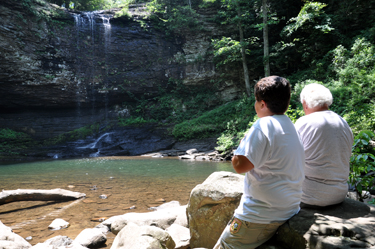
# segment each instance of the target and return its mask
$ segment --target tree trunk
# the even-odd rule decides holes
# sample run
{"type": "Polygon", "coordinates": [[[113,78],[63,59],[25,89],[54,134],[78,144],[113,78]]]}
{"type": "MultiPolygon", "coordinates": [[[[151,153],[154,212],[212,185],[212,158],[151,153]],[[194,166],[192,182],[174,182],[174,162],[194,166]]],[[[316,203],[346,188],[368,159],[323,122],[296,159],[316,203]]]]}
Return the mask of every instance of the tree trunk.
{"type": "Polygon", "coordinates": [[[65,201],[82,198],[86,196],[86,194],[62,189],[43,190],[21,189],[15,190],[8,190],[0,192],[0,205],[6,204],[11,202],[22,201],[65,201]]]}
{"type": "Polygon", "coordinates": [[[264,49],[264,56],[263,60],[265,73],[265,77],[270,76],[269,54],[269,45],[268,32],[267,7],[267,0],[262,0],[262,4],[263,20],[263,31],[264,49]]]}
{"type": "Polygon", "coordinates": [[[247,95],[250,96],[251,94],[251,88],[250,83],[249,74],[246,57],[246,51],[244,37],[241,20],[241,12],[240,7],[238,2],[236,2],[237,4],[237,8],[238,20],[239,18],[238,24],[240,36],[241,51],[243,68],[244,72],[244,75],[246,90],[247,95]]]}

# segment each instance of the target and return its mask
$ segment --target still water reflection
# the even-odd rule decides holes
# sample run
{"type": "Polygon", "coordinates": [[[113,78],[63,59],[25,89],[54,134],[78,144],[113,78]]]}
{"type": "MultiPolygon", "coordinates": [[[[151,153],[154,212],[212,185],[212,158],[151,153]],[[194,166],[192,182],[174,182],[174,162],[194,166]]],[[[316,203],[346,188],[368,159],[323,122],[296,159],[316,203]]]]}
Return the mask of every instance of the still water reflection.
{"type": "MultiPolygon", "coordinates": [[[[73,239],[84,229],[94,227],[99,223],[94,220],[100,218],[123,214],[129,212],[148,212],[150,207],[157,206],[165,202],[176,200],[182,205],[187,205],[191,191],[196,185],[201,183],[212,173],[216,171],[227,171],[234,172],[229,162],[213,162],[185,161],[174,158],[159,159],[138,157],[107,157],[101,158],[45,161],[28,163],[0,165],[0,190],[25,189],[46,189],[61,188],[84,193],[88,196],[83,200],[58,203],[33,201],[25,202],[15,202],[0,206],[0,220],[6,225],[12,227],[13,231],[25,238],[31,235],[33,239],[29,242],[33,245],[59,235],[65,235],[73,239]],[[70,223],[70,227],[66,229],[55,231],[48,230],[48,226],[55,218],[62,218],[70,223]],[[108,199],[100,199],[100,195],[106,195],[108,199]]],[[[108,234],[107,248],[109,249],[115,235],[108,234]]]]}

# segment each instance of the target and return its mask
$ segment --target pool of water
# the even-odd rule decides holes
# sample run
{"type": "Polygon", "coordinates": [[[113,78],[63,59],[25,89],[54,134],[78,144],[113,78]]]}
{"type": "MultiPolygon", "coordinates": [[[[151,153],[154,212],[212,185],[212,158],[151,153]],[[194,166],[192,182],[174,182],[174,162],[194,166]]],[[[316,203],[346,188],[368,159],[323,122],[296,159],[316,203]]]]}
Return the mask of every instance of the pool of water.
{"type": "MultiPolygon", "coordinates": [[[[165,202],[174,201],[179,201],[181,205],[187,205],[191,191],[196,185],[201,183],[212,173],[216,171],[227,171],[234,172],[230,162],[187,161],[174,158],[119,157],[107,157],[103,158],[92,158],[65,160],[58,160],[0,165],[0,190],[27,189],[49,189],[60,188],[85,193],[87,197],[82,200],[56,203],[57,202],[27,201],[10,203],[0,206],[0,221],[13,229],[13,231],[25,238],[30,236],[33,238],[29,242],[33,245],[58,235],[65,235],[73,239],[85,228],[91,228],[99,224],[96,220],[100,218],[105,218],[130,212],[150,212],[149,208],[160,205],[165,202]],[[48,226],[55,218],[62,218],[70,223],[70,228],[54,231],[48,230],[48,226]],[[100,199],[100,195],[106,195],[108,199],[100,199]]],[[[110,232],[107,236],[107,248],[110,248],[114,236],[110,232]]]]}

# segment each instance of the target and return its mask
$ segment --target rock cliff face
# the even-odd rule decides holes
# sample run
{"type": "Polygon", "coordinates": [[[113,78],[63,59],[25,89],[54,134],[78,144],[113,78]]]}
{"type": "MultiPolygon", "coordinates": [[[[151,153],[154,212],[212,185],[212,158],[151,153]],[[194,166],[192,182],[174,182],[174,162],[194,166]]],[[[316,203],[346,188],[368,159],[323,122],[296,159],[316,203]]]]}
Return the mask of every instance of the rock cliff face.
{"type": "MultiPolygon", "coordinates": [[[[27,1],[0,1],[0,128],[10,128],[24,131],[37,138],[48,138],[110,117],[112,112],[125,101],[131,101],[136,98],[157,96],[160,88],[168,89],[168,80],[179,79],[186,85],[198,85],[207,84],[218,75],[211,60],[207,55],[212,37],[219,34],[219,28],[206,20],[216,12],[210,9],[200,13],[202,23],[206,28],[206,32],[177,37],[166,37],[164,33],[155,29],[148,20],[138,22],[145,10],[143,5],[135,6],[130,10],[132,18],[113,18],[116,10],[85,13],[69,12],[65,9],[36,0],[31,7],[27,1]],[[196,60],[204,55],[206,60],[196,60]]],[[[238,97],[242,88],[234,83],[238,77],[223,83],[217,96],[228,100],[238,97]]]]}

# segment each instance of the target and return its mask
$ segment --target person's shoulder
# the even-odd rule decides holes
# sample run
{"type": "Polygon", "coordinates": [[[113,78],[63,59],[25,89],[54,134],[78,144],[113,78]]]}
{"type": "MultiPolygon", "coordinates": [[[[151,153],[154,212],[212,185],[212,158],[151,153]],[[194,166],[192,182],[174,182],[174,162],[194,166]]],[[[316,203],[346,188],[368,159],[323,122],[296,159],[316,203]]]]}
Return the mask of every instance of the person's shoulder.
{"type": "Polygon", "coordinates": [[[336,119],[341,121],[343,125],[347,127],[348,128],[350,128],[347,122],[343,117],[336,113],[332,111],[330,111],[330,114],[332,118],[330,119],[336,118],[336,119]]]}
{"type": "Polygon", "coordinates": [[[259,123],[257,124],[261,126],[266,125],[271,125],[274,121],[274,117],[272,116],[267,116],[265,117],[259,118],[257,123],[259,123]]]}
{"type": "Polygon", "coordinates": [[[314,112],[307,115],[305,115],[299,118],[296,122],[296,124],[312,123],[320,120],[324,118],[323,117],[330,114],[325,111],[320,111],[318,112],[314,112]]]}
{"type": "Polygon", "coordinates": [[[260,119],[259,120],[259,127],[263,128],[272,129],[278,129],[275,127],[283,127],[292,126],[293,128],[293,124],[289,117],[285,115],[273,115],[271,116],[264,117],[260,119]]]}
{"type": "Polygon", "coordinates": [[[296,120],[295,124],[298,125],[296,124],[306,123],[309,118],[308,115],[305,115],[300,117],[296,120]]]}

